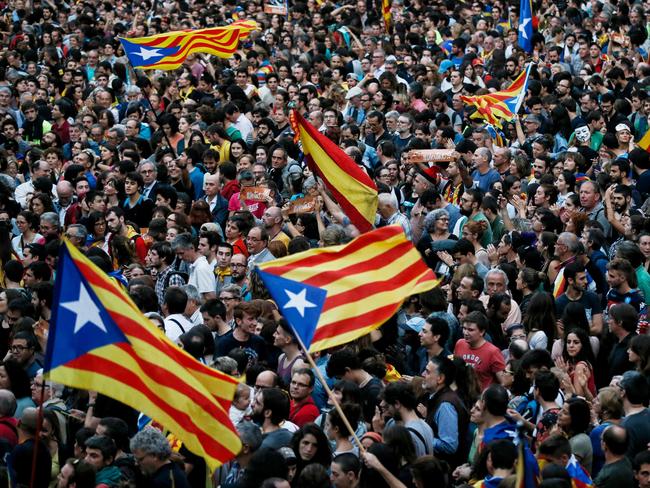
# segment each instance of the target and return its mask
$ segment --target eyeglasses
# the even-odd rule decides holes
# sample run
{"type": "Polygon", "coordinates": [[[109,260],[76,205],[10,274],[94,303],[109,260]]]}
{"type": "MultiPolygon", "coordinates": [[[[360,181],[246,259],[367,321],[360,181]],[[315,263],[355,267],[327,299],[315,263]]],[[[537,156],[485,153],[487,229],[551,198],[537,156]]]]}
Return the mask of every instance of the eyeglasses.
{"type": "Polygon", "coordinates": [[[8,349],[13,352],[21,352],[27,350],[32,348],[28,346],[18,345],[13,345],[8,349]]]}
{"type": "Polygon", "coordinates": [[[221,297],[219,298],[223,301],[227,301],[238,300],[238,298],[234,297],[221,297]]]}
{"type": "Polygon", "coordinates": [[[231,267],[237,267],[246,268],[247,266],[247,264],[239,263],[231,263],[231,267]]]}
{"type": "Polygon", "coordinates": [[[143,460],[151,454],[149,453],[147,453],[141,456],[135,456],[134,454],[134,458],[137,464],[143,463],[142,462],[143,460]]]}

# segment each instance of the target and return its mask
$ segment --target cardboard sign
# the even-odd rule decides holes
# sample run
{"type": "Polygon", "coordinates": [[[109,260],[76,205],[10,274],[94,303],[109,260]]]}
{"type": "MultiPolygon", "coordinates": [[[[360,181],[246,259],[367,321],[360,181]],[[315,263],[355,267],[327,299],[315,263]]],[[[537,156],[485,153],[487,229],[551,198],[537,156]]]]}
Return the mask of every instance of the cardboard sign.
{"type": "Polygon", "coordinates": [[[245,187],[242,191],[244,196],[244,200],[256,201],[261,202],[265,202],[270,194],[270,189],[263,187],[245,187]]]}
{"type": "Polygon", "coordinates": [[[263,9],[264,13],[281,15],[286,16],[288,13],[287,3],[283,0],[269,0],[266,4],[265,2],[263,9]]]}
{"type": "Polygon", "coordinates": [[[289,202],[289,208],[288,212],[291,214],[306,213],[313,213],[315,209],[315,201],[313,197],[304,197],[289,202]]]}
{"type": "Polygon", "coordinates": [[[455,149],[432,149],[428,150],[412,150],[408,152],[409,162],[412,163],[427,163],[431,162],[435,163],[442,162],[449,162],[455,160],[455,149]]]}

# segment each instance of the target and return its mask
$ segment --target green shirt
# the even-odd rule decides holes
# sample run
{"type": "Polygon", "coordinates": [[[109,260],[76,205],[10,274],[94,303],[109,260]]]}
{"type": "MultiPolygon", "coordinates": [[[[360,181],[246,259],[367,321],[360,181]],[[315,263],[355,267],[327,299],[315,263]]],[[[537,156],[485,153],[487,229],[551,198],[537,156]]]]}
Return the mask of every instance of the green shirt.
{"type": "Polygon", "coordinates": [[[647,303],[650,298],[650,273],[645,269],[643,265],[641,265],[635,270],[638,284],[637,288],[641,290],[647,303]]]}

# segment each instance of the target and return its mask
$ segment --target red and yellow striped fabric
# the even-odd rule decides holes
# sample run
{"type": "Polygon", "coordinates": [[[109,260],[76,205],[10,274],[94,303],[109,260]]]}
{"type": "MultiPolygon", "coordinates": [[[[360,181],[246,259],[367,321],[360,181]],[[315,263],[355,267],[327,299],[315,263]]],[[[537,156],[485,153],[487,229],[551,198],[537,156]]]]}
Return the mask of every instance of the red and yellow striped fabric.
{"type": "Polygon", "coordinates": [[[431,289],[440,284],[431,269],[426,266],[419,253],[407,238],[400,226],[388,226],[361,235],[345,245],[314,249],[258,265],[261,271],[323,289],[327,293],[309,350],[313,352],[347,343],[376,329],[400,309],[402,302],[408,297],[431,289]]]}
{"type": "Polygon", "coordinates": [[[308,122],[294,109],[291,113],[291,123],[297,139],[301,141],[305,159],[311,170],[321,178],[352,223],[361,232],[366,232],[372,229],[375,221],[378,199],[377,187],[370,177],[341,149],[332,141],[320,132],[308,122]]]}
{"type": "Polygon", "coordinates": [[[476,107],[476,111],[470,115],[470,118],[480,118],[484,120],[488,123],[500,128],[502,127],[502,120],[511,121],[518,112],[520,107],[524,100],[526,93],[528,82],[533,64],[529,63],[527,67],[513,82],[509,87],[504,90],[494,92],[483,95],[471,96],[460,96],[461,100],[467,105],[476,107]]]}
{"type": "Polygon", "coordinates": [[[246,39],[251,32],[258,29],[257,22],[249,20],[235,21],[230,25],[204,29],[177,31],[139,38],[119,38],[131,63],[134,68],[168,70],[174,70],[181,66],[190,54],[199,53],[211,54],[223,58],[230,58],[237,49],[240,41],[246,39]]]}
{"type": "Polygon", "coordinates": [[[233,458],[241,448],[238,435],[229,418],[229,409],[239,381],[197,361],[170,341],[154,324],[144,317],[124,291],[80,252],[66,241],[61,250],[55,293],[53,314],[49,334],[45,371],[50,379],[71,387],[96,391],[130,406],[152,418],[171,432],[193,452],[205,458],[207,464],[212,470],[233,458]]]}
{"type": "Polygon", "coordinates": [[[382,15],[384,20],[386,32],[390,34],[392,23],[391,0],[382,0],[382,15]]]}

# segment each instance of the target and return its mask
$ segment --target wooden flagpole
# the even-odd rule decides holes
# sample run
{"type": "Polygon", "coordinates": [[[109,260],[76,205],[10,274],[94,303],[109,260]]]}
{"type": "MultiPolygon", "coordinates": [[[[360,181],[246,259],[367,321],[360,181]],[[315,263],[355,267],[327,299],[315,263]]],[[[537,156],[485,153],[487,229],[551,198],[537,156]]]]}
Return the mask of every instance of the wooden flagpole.
{"type": "Polygon", "coordinates": [[[304,344],[299,334],[298,335],[294,329],[293,331],[298,342],[315,374],[321,382],[329,397],[332,401],[335,408],[341,417],[351,436],[357,445],[361,453],[365,453],[365,449],[356,434],[340,405],[326,381],[324,377],[318,368],[313,358],[304,344]]]}

